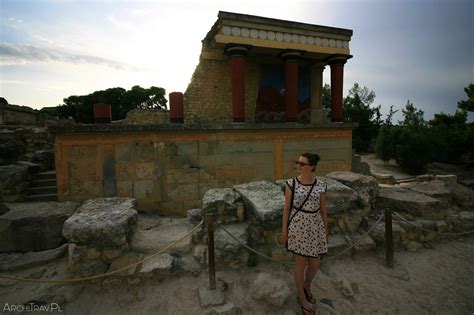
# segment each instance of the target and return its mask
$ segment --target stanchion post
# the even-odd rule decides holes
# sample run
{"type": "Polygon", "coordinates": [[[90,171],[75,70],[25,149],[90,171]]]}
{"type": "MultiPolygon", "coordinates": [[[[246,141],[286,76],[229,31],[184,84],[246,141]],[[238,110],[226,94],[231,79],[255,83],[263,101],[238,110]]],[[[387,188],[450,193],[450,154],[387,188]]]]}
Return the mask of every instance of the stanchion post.
{"type": "Polygon", "coordinates": [[[389,268],[393,268],[393,244],[392,223],[392,213],[390,209],[385,209],[385,236],[386,258],[386,264],[389,268]]]}
{"type": "Polygon", "coordinates": [[[214,214],[212,213],[208,213],[207,216],[207,222],[208,244],[208,261],[209,283],[209,289],[212,290],[216,289],[215,270],[215,263],[214,240],[214,214]]]}

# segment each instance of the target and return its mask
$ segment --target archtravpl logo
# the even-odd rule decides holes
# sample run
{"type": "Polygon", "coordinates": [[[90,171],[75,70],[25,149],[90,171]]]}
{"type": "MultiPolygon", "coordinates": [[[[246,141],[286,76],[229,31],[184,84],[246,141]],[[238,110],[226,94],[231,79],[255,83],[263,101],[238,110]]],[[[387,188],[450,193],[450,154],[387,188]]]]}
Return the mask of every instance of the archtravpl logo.
{"type": "Polygon", "coordinates": [[[23,304],[13,304],[5,303],[5,304],[2,311],[5,313],[10,312],[61,312],[63,311],[58,303],[37,304],[33,302],[29,302],[31,303],[23,304]]]}

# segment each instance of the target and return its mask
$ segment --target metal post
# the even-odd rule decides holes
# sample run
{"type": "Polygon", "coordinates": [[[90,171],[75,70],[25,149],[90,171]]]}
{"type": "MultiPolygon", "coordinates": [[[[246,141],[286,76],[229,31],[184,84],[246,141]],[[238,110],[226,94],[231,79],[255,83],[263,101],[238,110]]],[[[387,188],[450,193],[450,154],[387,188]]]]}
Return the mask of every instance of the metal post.
{"type": "Polygon", "coordinates": [[[209,289],[212,290],[216,289],[215,270],[215,264],[214,241],[214,214],[212,213],[208,213],[207,216],[207,222],[208,244],[208,260],[209,282],[209,289]]]}
{"type": "Polygon", "coordinates": [[[392,214],[390,209],[385,209],[385,236],[386,258],[386,264],[389,268],[393,268],[393,246],[392,225],[392,214]]]}

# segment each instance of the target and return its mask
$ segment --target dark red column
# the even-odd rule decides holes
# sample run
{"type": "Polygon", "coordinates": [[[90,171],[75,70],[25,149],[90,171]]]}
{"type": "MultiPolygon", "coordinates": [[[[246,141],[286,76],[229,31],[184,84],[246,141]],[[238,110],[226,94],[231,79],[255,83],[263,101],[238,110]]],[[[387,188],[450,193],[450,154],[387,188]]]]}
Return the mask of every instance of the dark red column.
{"type": "Polygon", "coordinates": [[[231,58],[231,73],[232,95],[232,105],[233,123],[241,123],[245,122],[245,58],[248,48],[243,46],[230,46],[226,48],[226,52],[231,58]]]}
{"type": "Polygon", "coordinates": [[[295,52],[291,51],[289,52],[284,52],[281,56],[285,63],[285,105],[286,109],[285,118],[286,122],[297,122],[298,100],[298,60],[301,55],[301,52],[295,52]]]}
{"type": "Polygon", "coordinates": [[[328,60],[331,70],[331,122],[342,122],[343,118],[343,77],[344,65],[348,59],[344,57],[336,57],[328,60]]]}
{"type": "Polygon", "coordinates": [[[169,94],[170,108],[170,122],[173,123],[183,123],[184,121],[184,114],[183,97],[183,93],[179,92],[173,92],[169,94]]]}
{"type": "Polygon", "coordinates": [[[96,123],[111,123],[112,118],[111,109],[111,105],[109,104],[97,103],[93,105],[94,121],[96,123]]]}

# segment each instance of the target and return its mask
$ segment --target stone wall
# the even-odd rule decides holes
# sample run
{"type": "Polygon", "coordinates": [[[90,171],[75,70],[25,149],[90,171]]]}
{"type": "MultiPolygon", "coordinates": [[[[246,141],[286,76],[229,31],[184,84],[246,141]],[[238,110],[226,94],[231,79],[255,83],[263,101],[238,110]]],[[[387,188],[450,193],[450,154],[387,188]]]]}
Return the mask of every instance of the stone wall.
{"type": "MultiPolygon", "coordinates": [[[[106,135],[96,131],[77,133],[61,133],[57,136],[55,149],[58,196],[60,201],[70,200],[79,201],[97,197],[132,197],[137,199],[139,209],[169,215],[185,215],[187,210],[200,206],[203,195],[210,188],[227,187],[242,183],[261,180],[271,181],[294,176],[293,163],[302,151],[318,152],[322,158],[317,172],[322,175],[335,170],[351,170],[351,129],[331,128],[298,128],[281,125],[279,129],[257,126],[252,129],[188,130],[156,129],[152,131],[130,131],[131,126],[123,126],[125,130],[119,131],[119,126],[110,126],[106,135]]],[[[95,131],[102,127],[95,125],[95,131]]]]}
{"type": "MultiPolygon", "coordinates": [[[[221,50],[215,50],[204,47],[201,54],[200,61],[194,72],[190,83],[184,95],[184,115],[185,123],[190,124],[227,124],[232,123],[232,102],[230,58],[224,55],[221,50]]],[[[253,58],[247,58],[245,72],[245,110],[246,122],[253,122],[254,120],[256,102],[258,90],[258,82],[260,74],[260,70],[259,63],[253,58]]]]}
{"type": "Polygon", "coordinates": [[[140,125],[148,125],[169,124],[170,122],[170,115],[168,110],[163,110],[159,109],[153,110],[135,109],[128,112],[126,118],[120,122],[121,124],[140,125]]]}
{"type": "Polygon", "coordinates": [[[30,108],[25,106],[21,106],[5,104],[0,104],[0,125],[36,125],[38,112],[30,108]]]}

